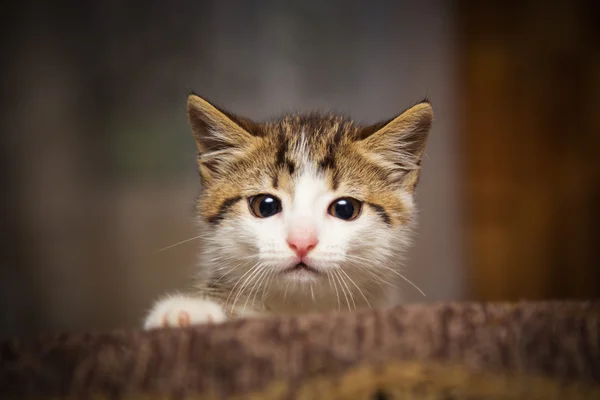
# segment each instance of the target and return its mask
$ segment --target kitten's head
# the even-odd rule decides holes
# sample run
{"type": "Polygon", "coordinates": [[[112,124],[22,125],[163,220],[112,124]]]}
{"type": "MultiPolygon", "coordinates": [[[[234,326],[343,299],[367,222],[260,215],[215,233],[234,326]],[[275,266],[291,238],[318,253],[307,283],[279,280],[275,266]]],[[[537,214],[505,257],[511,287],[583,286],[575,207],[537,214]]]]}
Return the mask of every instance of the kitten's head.
{"type": "Polygon", "coordinates": [[[371,126],[362,126],[337,115],[290,115],[271,122],[257,123],[231,114],[192,94],[188,99],[188,112],[198,149],[198,161],[203,190],[199,198],[198,214],[206,238],[203,263],[219,275],[225,274],[234,282],[244,275],[257,277],[279,276],[270,282],[304,284],[325,281],[332,275],[346,274],[356,282],[384,275],[388,269],[397,267],[398,256],[408,245],[410,225],[414,215],[413,194],[418,180],[420,163],[433,117],[431,105],[425,100],[394,118],[371,126]]]}

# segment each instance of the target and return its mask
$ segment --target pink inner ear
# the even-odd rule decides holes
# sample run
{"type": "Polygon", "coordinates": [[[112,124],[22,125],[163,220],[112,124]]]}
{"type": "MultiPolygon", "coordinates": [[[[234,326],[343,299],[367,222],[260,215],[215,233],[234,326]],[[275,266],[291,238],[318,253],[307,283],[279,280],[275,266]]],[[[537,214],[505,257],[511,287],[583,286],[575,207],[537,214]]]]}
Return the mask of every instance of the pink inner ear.
{"type": "Polygon", "coordinates": [[[318,237],[315,225],[309,224],[295,224],[288,232],[286,240],[289,247],[300,257],[304,257],[313,249],[318,245],[318,237]]]}

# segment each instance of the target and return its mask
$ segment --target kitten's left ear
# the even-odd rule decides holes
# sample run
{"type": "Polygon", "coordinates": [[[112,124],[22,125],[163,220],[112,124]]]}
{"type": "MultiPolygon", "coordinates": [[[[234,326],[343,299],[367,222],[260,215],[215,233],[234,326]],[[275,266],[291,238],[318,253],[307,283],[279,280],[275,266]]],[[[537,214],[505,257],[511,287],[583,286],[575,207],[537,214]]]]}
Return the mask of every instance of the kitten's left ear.
{"type": "Polygon", "coordinates": [[[258,126],[249,120],[232,114],[218,108],[202,98],[194,94],[189,94],[187,104],[188,118],[191,125],[198,150],[198,163],[201,177],[204,183],[209,184],[215,176],[219,174],[223,166],[234,159],[238,155],[255,143],[260,133],[258,126]]]}
{"type": "Polygon", "coordinates": [[[428,100],[424,100],[405,111],[395,118],[363,129],[360,136],[360,143],[368,153],[372,154],[377,161],[390,171],[393,177],[400,181],[407,190],[414,190],[418,180],[420,167],[420,161],[426,145],[433,118],[433,110],[428,100]]]}

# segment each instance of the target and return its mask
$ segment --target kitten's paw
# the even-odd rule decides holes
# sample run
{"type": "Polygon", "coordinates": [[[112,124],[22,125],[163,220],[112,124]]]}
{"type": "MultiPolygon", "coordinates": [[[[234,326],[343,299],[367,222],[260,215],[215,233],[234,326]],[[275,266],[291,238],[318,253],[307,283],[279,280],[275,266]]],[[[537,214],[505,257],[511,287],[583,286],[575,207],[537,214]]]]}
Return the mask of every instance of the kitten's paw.
{"type": "Polygon", "coordinates": [[[160,300],[149,313],[144,323],[144,329],[151,329],[163,327],[183,327],[205,323],[216,323],[223,322],[226,318],[225,312],[221,306],[213,301],[183,296],[173,296],[160,300]]]}

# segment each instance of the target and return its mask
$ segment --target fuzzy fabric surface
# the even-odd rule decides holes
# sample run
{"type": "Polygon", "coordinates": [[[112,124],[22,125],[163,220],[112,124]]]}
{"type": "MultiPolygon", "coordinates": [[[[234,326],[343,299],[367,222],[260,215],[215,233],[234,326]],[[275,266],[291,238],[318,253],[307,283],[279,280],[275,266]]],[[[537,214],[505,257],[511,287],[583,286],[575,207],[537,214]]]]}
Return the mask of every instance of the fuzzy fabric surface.
{"type": "Polygon", "coordinates": [[[525,302],[512,304],[451,303],[447,304],[403,306],[387,310],[368,310],[352,313],[336,313],[288,317],[241,319],[218,325],[207,325],[182,329],[53,335],[29,339],[16,339],[0,342],[0,399],[40,398],[55,399],[78,398],[104,399],[113,398],[149,399],[168,398],[210,399],[223,398],[248,399],[600,399],[600,302],[525,302]]]}

